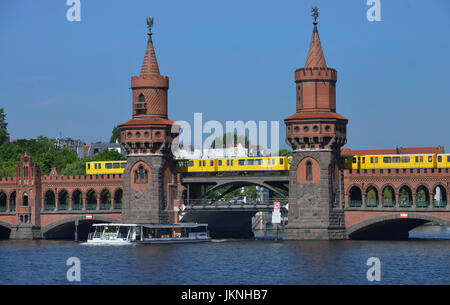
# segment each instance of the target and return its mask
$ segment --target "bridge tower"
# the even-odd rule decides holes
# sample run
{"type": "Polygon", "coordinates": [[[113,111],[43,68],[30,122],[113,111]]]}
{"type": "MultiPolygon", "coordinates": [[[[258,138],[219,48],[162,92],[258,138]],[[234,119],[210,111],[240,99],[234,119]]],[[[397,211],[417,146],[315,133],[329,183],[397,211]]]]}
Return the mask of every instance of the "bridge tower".
{"type": "Polygon", "coordinates": [[[283,239],[345,239],[343,171],[341,164],[340,149],[346,142],[346,127],[348,120],[336,112],[336,101],[335,86],[337,79],[337,70],[327,67],[320,40],[316,20],[318,13],[316,8],[313,32],[305,67],[295,70],[296,96],[296,113],[285,119],[286,129],[286,141],[292,147],[293,155],[289,176],[289,221],[283,239]]]}
{"type": "Polygon", "coordinates": [[[40,239],[41,237],[40,217],[41,203],[41,177],[40,170],[32,160],[27,151],[21,157],[21,161],[16,168],[16,177],[17,181],[16,192],[16,224],[12,227],[9,239],[40,239]]]}
{"type": "Polygon", "coordinates": [[[168,119],[168,111],[167,94],[169,86],[169,79],[166,75],[161,77],[152,40],[152,32],[153,18],[148,18],[147,23],[149,30],[146,50],[140,74],[131,78],[132,99],[132,119],[120,125],[121,135],[121,145],[127,152],[127,166],[124,172],[124,187],[122,213],[122,221],[131,223],[142,222],[164,223],[176,221],[173,204],[177,194],[177,183],[176,174],[171,147],[172,140],[177,136],[177,132],[173,131],[174,122],[168,119]]]}

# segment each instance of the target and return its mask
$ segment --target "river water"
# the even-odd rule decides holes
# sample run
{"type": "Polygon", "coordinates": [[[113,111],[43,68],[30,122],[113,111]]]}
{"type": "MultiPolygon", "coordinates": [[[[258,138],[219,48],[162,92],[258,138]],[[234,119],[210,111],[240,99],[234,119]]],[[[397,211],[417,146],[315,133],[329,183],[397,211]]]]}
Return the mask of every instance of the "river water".
{"type": "Polygon", "coordinates": [[[410,232],[410,239],[403,241],[279,241],[255,239],[249,240],[217,240],[210,243],[192,244],[140,245],[116,246],[94,246],[72,241],[20,241],[4,240],[0,241],[0,284],[160,284],[164,285],[175,284],[203,285],[218,284],[238,285],[243,284],[257,285],[272,284],[374,284],[366,279],[368,268],[367,261],[370,257],[379,257],[381,276],[379,284],[450,284],[450,228],[434,226],[420,228],[410,232]],[[65,265],[70,256],[78,258],[80,263],[80,282],[68,282],[67,273],[72,265],[65,265]]]}

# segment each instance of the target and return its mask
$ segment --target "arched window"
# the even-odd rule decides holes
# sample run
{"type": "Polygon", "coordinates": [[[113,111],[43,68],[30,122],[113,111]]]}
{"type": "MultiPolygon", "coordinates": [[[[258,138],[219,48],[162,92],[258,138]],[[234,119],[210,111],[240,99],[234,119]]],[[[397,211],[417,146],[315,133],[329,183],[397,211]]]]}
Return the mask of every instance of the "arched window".
{"type": "Polygon", "coordinates": [[[306,164],[306,181],[311,181],[312,179],[312,163],[311,161],[307,161],[306,164]]]}
{"type": "Polygon", "coordinates": [[[139,96],[139,102],[144,103],[145,102],[145,98],[144,94],[141,93],[139,96]]]}
{"type": "Polygon", "coordinates": [[[136,171],[134,173],[134,180],[135,184],[147,184],[148,182],[148,170],[145,169],[144,166],[140,165],[136,171]]]}

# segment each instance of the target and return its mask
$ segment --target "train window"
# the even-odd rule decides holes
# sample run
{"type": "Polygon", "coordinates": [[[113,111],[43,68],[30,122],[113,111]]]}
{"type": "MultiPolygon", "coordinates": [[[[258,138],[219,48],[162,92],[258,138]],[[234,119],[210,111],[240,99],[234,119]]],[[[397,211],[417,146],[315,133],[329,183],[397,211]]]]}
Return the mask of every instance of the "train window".
{"type": "Polygon", "coordinates": [[[375,157],[375,163],[378,163],[378,157],[375,157]]]}
{"type": "Polygon", "coordinates": [[[401,161],[400,157],[393,157],[393,163],[400,163],[400,159],[401,161]]]}
{"type": "Polygon", "coordinates": [[[291,158],[288,158],[288,163],[291,164],[292,160],[291,158]]]}
{"type": "Polygon", "coordinates": [[[205,166],[207,165],[205,165],[206,161],[205,161],[204,160],[202,165],[205,166]]]}
{"type": "Polygon", "coordinates": [[[365,157],[362,157],[362,163],[365,163],[365,157]]]}
{"type": "Polygon", "coordinates": [[[227,160],[227,166],[231,165],[230,164],[230,160],[227,160]]]}
{"type": "Polygon", "coordinates": [[[245,165],[245,160],[242,160],[242,159],[238,161],[238,164],[241,166],[245,165]]]}
{"type": "Polygon", "coordinates": [[[374,163],[374,158],[372,156],[370,159],[370,163],[374,163]]]}
{"type": "Polygon", "coordinates": [[[248,161],[247,159],[247,165],[254,165],[254,160],[253,159],[249,159],[248,161]]]}
{"type": "Polygon", "coordinates": [[[402,157],[402,161],[401,162],[405,163],[409,163],[410,161],[410,157],[402,157]]]}
{"type": "Polygon", "coordinates": [[[262,160],[260,159],[256,159],[255,161],[255,165],[262,165],[262,160]]]}
{"type": "Polygon", "coordinates": [[[416,156],[415,158],[415,162],[418,163],[419,162],[419,158],[416,156]]]}
{"type": "Polygon", "coordinates": [[[353,163],[356,163],[357,161],[356,157],[353,157],[353,163]]]}
{"type": "Polygon", "coordinates": [[[90,164],[87,164],[87,168],[90,169],[90,164]]]}
{"type": "Polygon", "coordinates": [[[112,163],[106,163],[105,166],[106,169],[112,169],[112,163]]]}
{"type": "Polygon", "coordinates": [[[95,165],[95,169],[97,169],[98,165],[96,163],[95,165]]]}
{"type": "Polygon", "coordinates": [[[113,168],[120,168],[120,163],[113,163],[113,168]]]}
{"type": "Polygon", "coordinates": [[[438,162],[442,162],[442,156],[438,156],[438,159],[437,157],[438,162]]]}
{"type": "Polygon", "coordinates": [[[202,165],[201,166],[201,161],[199,161],[199,165],[197,166],[201,167],[202,165]]]}
{"type": "Polygon", "coordinates": [[[432,162],[432,156],[429,156],[428,158],[428,162],[432,162]]]}
{"type": "Polygon", "coordinates": [[[391,157],[384,157],[383,160],[384,163],[391,163],[391,157]]]}
{"type": "Polygon", "coordinates": [[[447,156],[447,162],[450,162],[450,156],[447,156]]]}
{"type": "Polygon", "coordinates": [[[218,166],[222,166],[222,160],[218,160],[218,166]]]}
{"type": "Polygon", "coordinates": [[[423,156],[420,156],[420,162],[423,163],[423,156]]]}
{"type": "Polygon", "coordinates": [[[279,160],[279,164],[282,165],[284,160],[281,158],[279,160]]]}
{"type": "Polygon", "coordinates": [[[125,168],[126,167],[126,163],[121,163],[121,168],[125,168]]]}
{"type": "Polygon", "coordinates": [[[213,166],[214,165],[214,161],[212,159],[210,162],[210,166],[213,166]]]}
{"type": "Polygon", "coordinates": [[[234,161],[232,159],[231,161],[231,166],[235,165],[234,164],[234,161]]]}

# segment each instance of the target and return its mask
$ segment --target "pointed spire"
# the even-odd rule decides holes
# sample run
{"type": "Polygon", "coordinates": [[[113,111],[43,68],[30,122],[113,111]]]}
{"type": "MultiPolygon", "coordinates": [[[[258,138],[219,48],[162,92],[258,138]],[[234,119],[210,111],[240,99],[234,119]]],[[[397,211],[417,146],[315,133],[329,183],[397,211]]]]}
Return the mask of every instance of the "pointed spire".
{"type": "Polygon", "coordinates": [[[321,44],[317,28],[317,22],[316,20],[318,16],[318,8],[316,7],[312,9],[314,20],[314,27],[312,37],[308,54],[305,66],[305,68],[327,68],[326,63],[321,44]]]}
{"type": "Polygon", "coordinates": [[[147,23],[149,30],[148,34],[149,36],[146,50],[140,74],[140,77],[153,76],[158,76],[161,74],[160,73],[153,44],[151,35],[152,35],[151,29],[153,24],[153,18],[147,18],[147,23]]]}

